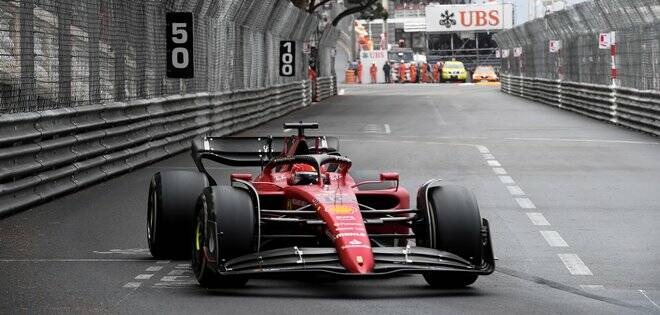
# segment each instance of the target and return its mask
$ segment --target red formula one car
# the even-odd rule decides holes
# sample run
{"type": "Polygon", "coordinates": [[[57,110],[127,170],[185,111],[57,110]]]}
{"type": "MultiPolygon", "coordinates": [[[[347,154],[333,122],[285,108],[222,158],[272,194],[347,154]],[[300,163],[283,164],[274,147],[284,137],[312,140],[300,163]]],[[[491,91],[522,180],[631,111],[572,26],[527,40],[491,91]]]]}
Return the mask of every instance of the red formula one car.
{"type": "Polygon", "coordinates": [[[359,179],[351,176],[351,161],[338,153],[339,140],[331,137],[304,135],[305,129],[318,129],[318,123],[286,123],[284,127],[299,130],[295,137],[202,137],[193,141],[191,153],[199,171],[168,171],[156,173],[150,185],[147,220],[149,249],[154,257],[161,259],[192,257],[192,268],[199,283],[204,287],[241,286],[249,279],[266,275],[314,272],[350,277],[387,276],[405,273],[422,274],[430,285],[438,287],[457,287],[471,284],[480,276],[492,273],[495,267],[488,222],[481,218],[476,200],[470,191],[460,186],[441,185],[439,180],[429,180],[417,192],[417,209],[410,209],[408,192],[399,185],[399,174],[392,172],[383,172],[376,178],[359,179]],[[230,175],[230,186],[219,185],[204,167],[203,160],[210,160],[227,165],[262,167],[259,175],[236,173],[230,175]]]}

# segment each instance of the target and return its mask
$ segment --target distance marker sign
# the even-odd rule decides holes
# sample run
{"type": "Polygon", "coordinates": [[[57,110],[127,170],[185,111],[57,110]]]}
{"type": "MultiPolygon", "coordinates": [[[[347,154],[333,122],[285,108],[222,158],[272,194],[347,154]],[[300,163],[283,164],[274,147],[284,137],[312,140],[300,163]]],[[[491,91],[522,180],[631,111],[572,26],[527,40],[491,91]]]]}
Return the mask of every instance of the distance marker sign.
{"type": "Polygon", "coordinates": [[[280,49],[279,68],[279,72],[280,76],[287,77],[291,77],[295,76],[295,48],[296,44],[295,41],[280,41],[280,49]]]}
{"type": "Polygon", "coordinates": [[[166,60],[166,70],[168,78],[194,78],[193,45],[193,17],[191,12],[166,12],[166,49],[167,53],[166,60]]]}

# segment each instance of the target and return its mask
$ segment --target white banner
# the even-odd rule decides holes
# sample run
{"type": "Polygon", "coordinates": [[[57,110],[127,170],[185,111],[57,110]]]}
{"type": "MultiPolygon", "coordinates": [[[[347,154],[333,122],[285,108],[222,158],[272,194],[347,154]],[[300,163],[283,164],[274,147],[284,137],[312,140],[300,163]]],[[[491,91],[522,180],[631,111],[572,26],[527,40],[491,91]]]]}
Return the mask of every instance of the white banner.
{"type": "Polygon", "coordinates": [[[514,57],[519,57],[521,56],[523,51],[522,48],[523,47],[516,47],[513,49],[513,53],[514,57]]]}
{"type": "Polygon", "coordinates": [[[508,58],[509,56],[509,49],[503,49],[501,55],[502,58],[508,58]]]}
{"type": "Polygon", "coordinates": [[[382,69],[383,65],[388,61],[388,55],[386,50],[376,50],[372,51],[361,51],[359,55],[360,59],[363,69],[361,75],[361,83],[366,84],[371,83],[370,72],[371,64],[375,64],[377,69],[377,82],[381,83],[385,82],[385,77],[384,73],[382,69]]]}
{"type": "Polygon", "coordinates": [[[561,40],[550,40],[549,43],[549,52],[553,53],[557,53],[561,48],[561,40]]]}
{"type": "Polygon", "coordinates": [[[445,32],[470,31],[508,29],[512,27],[513,21],[513,12],[511,4],[485,4],[481,5],[428,5],[426,8],[426,32],[445,32]]]}

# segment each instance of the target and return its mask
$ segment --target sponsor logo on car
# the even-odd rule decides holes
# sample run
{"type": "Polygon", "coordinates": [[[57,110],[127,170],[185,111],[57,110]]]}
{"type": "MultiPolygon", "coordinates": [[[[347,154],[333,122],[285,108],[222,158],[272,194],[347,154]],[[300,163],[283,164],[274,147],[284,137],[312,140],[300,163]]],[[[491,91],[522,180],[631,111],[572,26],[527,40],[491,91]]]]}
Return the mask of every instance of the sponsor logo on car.
{"type": "Polygon", "coordinates": [[[353,207],[346,205],[335,205],[337,206],[332,206],[330,207],[330,211],[334,212],[336,214],[352,214],[354,211],[353,207]]]}

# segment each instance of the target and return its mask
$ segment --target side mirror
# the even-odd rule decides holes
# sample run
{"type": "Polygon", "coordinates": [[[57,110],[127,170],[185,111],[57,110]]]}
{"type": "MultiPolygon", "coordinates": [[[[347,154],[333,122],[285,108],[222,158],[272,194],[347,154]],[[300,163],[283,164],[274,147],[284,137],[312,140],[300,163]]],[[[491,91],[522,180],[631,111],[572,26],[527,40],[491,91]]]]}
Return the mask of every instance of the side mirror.
{"type": "Polygon", "coordinates": [[[395,190],[398,191],[399,183],[399,174],[396,172],[385,172],[380,174],[380,180],[383,181],[394,181],[396,182],[396,186],[395,190]]]}

